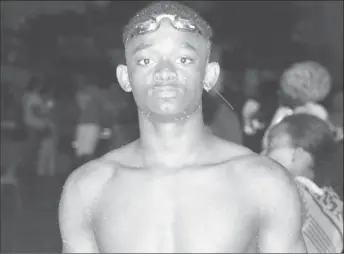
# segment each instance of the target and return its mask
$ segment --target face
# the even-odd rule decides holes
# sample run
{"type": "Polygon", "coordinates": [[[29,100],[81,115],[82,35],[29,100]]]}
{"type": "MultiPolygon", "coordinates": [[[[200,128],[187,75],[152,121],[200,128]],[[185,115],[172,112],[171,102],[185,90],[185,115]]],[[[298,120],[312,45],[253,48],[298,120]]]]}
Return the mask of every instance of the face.
{"type": "Polygon", "coordinates": [[[117,67],[117,77],[120,84],[123,89],[128,92],[132,91],[137,105],[140,111],[145,115],[160,121],[170,121],[176,119],[181,119],[187,117],[197,110],[201,104],[202,92],[203,88],[210,90],[215,84],[219,75],[219,65],[216,63],[208,63],[208,53],[209,55],[208,41],[199,35],[189,32],[184,32],[176,30],[170,23],[169,19],[165,18],[161,21],[159,29],[153,32],[138,36],[129,41],[126,47],[126,54],[127,66],[121,65],[117,67]]]}

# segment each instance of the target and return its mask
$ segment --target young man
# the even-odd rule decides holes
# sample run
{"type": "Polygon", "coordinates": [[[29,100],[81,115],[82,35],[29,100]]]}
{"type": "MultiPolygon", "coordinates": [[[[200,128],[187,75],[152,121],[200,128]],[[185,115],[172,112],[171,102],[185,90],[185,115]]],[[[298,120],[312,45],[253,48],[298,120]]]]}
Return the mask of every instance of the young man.
{"type": "Polygon", "coordinates": [[[136,15],[123,30],[127,65],[117,66],[117,75],[120,85],[125,91],[133,93],[139,112],[140,139],[131,143],[81,167],[70,176],[65,185],[60,204],[59,220],[64,252],[142,252],[168,253],[189,252],[276,252],[283,253],[306,252],[301,233],[301,203],[297,190],[287,172],[277,164],[242,147],[217,138],[208,131],[203,124],[201,98],[203,89],[209,91],[216,82],[220,71],[218,63],[208,61],[210,47],[211,29],[207,23],[192,10],[174,2],[159,2],[148,7],[136,15]]]}
{"type": "Polygon", "coordinates": [[[307,214],[303,229],[303,233],[307,248],[309,253],[340,253],[343,249],[343,203],[333,189],[340,180],[340,171],[335,172],[334,165],[326,164],[330,159],[334,159],[333,154],[336,148],[334,136],[328,123],[315,116],[307,114],[293,114],[295,115],[285,117],[282,121],[271,127],[265,137],[263,144],[264,154],[280,163],[288,169],[295,178],[299,186],[305,202],[307,214]]]}

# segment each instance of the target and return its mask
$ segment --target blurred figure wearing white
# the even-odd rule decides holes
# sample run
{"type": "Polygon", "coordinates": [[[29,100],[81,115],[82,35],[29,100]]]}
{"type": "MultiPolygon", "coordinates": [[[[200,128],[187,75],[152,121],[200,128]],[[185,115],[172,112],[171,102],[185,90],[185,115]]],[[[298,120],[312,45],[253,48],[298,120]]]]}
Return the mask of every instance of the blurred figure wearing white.
{"type": "MultiPolygon", "coordinates": [[[[91,157],[94,153],[99,139],[100,130],[100,126],[98,124],[91,122],[80,121],[76,128],[74,145],[76,156],[79,158],[91,157]]],[[[78,107],[80,112],[80,116],[82,116],[88,107],[88,106],[95,97],[99,96],[99,89],[94,85],[88,82],[84,76],[78,75],[76,79],[78,86],[78,90],[76,94],[76,99],[78,107]]]]}
{"type": "Polygon", "coordinates": [[[42,162],[46,160],[45,154],[41,152],[46,150],[42,146],[42,142],[51,131],[46,109],[45,101],[42,94],[42,80],[38,77],[32,77],[26,89],[26,91],[22,99],[23,107],[23,120],[26,127],[29,138],[29,144],[27,154],[27,160],[26,164],[29,171],[35,171],[36,174],[41,174],[45,169],[43,168],[45,163],[42,162]]]}
{"type": "MultiPolygon", "coordinates": [[[[279,89],[276,95],[278,98],[278,106],[270,123],[263,123],[258,121],[255,117],[261,108],[260,103],[253,99],[248,100],[243,108],[243,116],[245,125],[243,130],[249,135],[253,135],[260,130],[278,123],[285,117],[297,113],[305,113],[315,115],[324,120],[328,120],[329,116],[327,111],[319,102],[323,101],[328,95],[332,86],[332,80],[330,75],[326,68],[316,62],[310,61],[303,61],[305,62],[296,63],[292,65],[284,71],[280,79],[279,89]]],[[[252,79],[251,83],[257,83],[257,81],[253,78],[255,73],[253,71],[252,74],[248,75],[252,79]]]]}

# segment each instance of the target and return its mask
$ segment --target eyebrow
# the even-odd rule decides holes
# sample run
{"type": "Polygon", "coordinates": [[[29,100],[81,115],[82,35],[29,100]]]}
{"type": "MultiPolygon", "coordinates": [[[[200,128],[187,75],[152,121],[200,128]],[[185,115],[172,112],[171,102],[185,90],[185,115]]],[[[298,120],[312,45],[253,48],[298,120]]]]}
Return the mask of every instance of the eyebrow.
{"type": "Polygon", "coordinates": [[[195,52],[197,52],[196,48],[189,43],[187,42],[181,44],[181,48],[185,48],[191,50],[195,52]]]}
{"type": "Polygon", "coordinates": [[[153,44],[141,43],[134,49],[133,54],[135,54],[140,51],[151,47],[153,46],[153,44]]]}
{"type": "MultiPolygon", "coordinates": [[[[134,49],[133,54],[135,54],[139,52],[140,51],[144,50],[153,46],[153,44],[149,43],[142,43],[144,42],[141,43],[134,49]]],[[[191,50],[195,52],[197,52],[196,48],[189,43],[187,42],[180,44],[180,48],[185,48],[191,50]]]]}

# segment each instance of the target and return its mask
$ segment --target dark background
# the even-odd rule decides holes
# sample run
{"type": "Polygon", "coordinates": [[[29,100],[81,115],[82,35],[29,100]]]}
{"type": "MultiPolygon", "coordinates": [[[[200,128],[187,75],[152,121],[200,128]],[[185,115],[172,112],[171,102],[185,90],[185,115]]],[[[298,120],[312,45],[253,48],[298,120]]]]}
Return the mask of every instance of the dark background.
{"type": "MultiPolygon", "coordinates": [[[[59,80],[59,86],[64,95],[70,89],[69,82],[63,82],[63,76],[78,71],[88,74],[89,79],[95,79],[100,86],[115,82],[114,69],[115,64],[124,62],[121,34],[122,27],[135,12],[149,2],[145,1],[25,1],[1,1],[2,26],[1,31],[1,84],[9,83],[14,87],[23,87],[32,73],[43,73],[51,76],[53,80],[59,80]]],[[[294,2],[290,1],[281,2],[263,1],[252,2],[236,1],[229,2],[211,1],[185,1],[197,10],[213,25],[215,36],[213,41],[224,49],[222,63],[223,68],[239,72],[249,68],[283,69],[293,62],[303,60],[317,60],[328,68],[334,78],[334,90],[342,90],[343,44],[343,8],[342,1],[315,2],[309,1],[294,2]]],[[[58,201],[66,175],[47,179],[34,180],[23,185],[21,192],[22,206],[18,209],[14,201],[19,197],[10,188],[2,188],[1,199],[1,252],[61,252],[57,218],[58,201]]]]}

